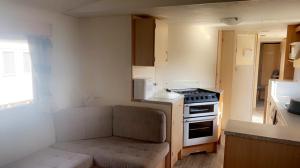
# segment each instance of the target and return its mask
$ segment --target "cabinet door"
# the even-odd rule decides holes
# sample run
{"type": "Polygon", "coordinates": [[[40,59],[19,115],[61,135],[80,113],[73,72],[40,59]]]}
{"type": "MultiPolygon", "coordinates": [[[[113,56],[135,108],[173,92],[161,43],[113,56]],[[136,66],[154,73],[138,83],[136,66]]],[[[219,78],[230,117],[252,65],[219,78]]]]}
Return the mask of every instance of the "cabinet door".
{"type": "Polygon", "coordinates": [[[164,22],[161,20],[156,20],[155,38],[155,66],[158,66],[166,64],[168,60],[168,24],[164,22]]]}
{"type": "Polygon", "coordinates": [[[154,60],[155,62],[154,54],[155,26],[155,19],[153,18],[142,18],[137,17],[133,18],[133,65],[138,66],[154,66],[154,60]]]}

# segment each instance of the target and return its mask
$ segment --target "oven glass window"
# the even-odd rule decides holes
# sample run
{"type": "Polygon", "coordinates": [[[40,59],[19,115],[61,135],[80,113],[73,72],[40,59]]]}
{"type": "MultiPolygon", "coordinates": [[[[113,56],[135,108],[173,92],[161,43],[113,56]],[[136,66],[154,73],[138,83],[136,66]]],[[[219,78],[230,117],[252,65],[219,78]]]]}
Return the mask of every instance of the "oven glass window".
{"type": "Polygon", "coordinates": [[[213,136],[213,121],[204,121],[206,122],[201,122],[189,123],[189,139],[198,138],[202,137],[213,136]]]}
{"type": "Polygon", "coordinates": [[[195,106],[191,106],[190,109],[189,113],[192,114],[198,114],[205,113],[214,112],[214,104],[210,105],[203,105],[195,106]]]}

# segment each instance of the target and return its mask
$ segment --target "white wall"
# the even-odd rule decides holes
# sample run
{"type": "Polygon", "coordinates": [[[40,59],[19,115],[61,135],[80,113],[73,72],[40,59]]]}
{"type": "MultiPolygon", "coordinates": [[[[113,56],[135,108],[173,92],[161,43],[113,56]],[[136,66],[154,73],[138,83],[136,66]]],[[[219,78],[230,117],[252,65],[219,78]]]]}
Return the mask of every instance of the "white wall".
{"type": "MultiPolygon", "coordinates": [[[[131,97],[131,20],[130,16],[112,16],[108,17],[85,18],[80,20],[80,32],[82,44],[83,72],[84,79],[86,88],[85,101],[86,104],[126,104],[130,103],[131,97]]],[[[169,54],[168,63],[162,66],[156,67],[156,79],[161,88],[169,86],[174,83],[188,83],[196,84],[197,87],[210,88],[215,86],[215,82],[217,57],[218,31],[216,28],[203,27],[198,25],[182,24],[169,24],[169,54]]]]}
{"type": "MultiPolygon", "coordinates": [[[[54,82],[51,84],[51,88],[53,96],[53,110],[61,109],[70,106],[75,106],[81,103],[80,75],[80,63],[78,51],[78,35],[79,23],[77,19],[76,19],[59,14],[47,11],[5,2],[0,2],[0,32],[3,34],[8,33],[30,33],[35,32],[41,34],[51,35],[51,39],[53,44],[52,69],[52,78],[54,82]]],[[[0,111],[0,166],[1,166],[9,162],[47,146],[53,143],[55,139],[53,129],[52,122],[50,116],[44,112],[46,109],[35,107],[27,106],[23,107],[0,111]]]]}
{"type": "Polygon", "coordinates": [[[232,86],[232,93],[231,106],[230,119],[238,120],[247,121],[251,122],[252,116],[252,107],[254,84],[254,77],[255,59],[257,39],[256,38],[256,34],[248,34],[238,33],[235,38],[236,42],[236,53],[234,59],[233,69],[234,69],[233,73],[232,86]]]}
{"type": "Polygon", "coordinates": [[[150,79],[155,80],[155,67],[145,66],[133,66],[132,69],[132,77],[133,79],[138,78],[136,79],[142,78],[146,78],[150,79]]]}
{"type": "Polygon", "coordinates": [[[300,81],[300,68],[295,68],[294,75],[294,80],[296,81],[300,81]]]}
{"type": "Polygon", "coordinates": [[[217,59],[218,35],[218,29],[210,27],[206,27],[195,24],[190,24],[170,23],[169,26],[168,63],[164,65],[157,67],[156,74],[156,78],[158,83],[160,87],[164,88],[169,87],[191,87],[214,88],[215,86],[216,69],[217,59]]]}
{"type": "Polygon", "coordinates": [[[85,104],[103,104],[107,105],[126,104],[130,103],[131,97],[131,17],[129,16],[120,16],[102,17],[82,19],[80,22],[80,32],[82,51],[83,75],[82,73],[85,89],[85,104]]]}

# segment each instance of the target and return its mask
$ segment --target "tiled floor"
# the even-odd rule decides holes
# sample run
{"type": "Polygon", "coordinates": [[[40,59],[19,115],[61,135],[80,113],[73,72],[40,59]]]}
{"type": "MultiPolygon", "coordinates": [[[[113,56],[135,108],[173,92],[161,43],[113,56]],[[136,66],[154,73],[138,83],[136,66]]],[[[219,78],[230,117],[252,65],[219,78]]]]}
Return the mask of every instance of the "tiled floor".
{"type": "Polygon", "coordinates": [[[222,141],[220,145],[219,144],[217,153],[203,153],[193,154],[183,158],[183,160],[178,161],[175,166],[175,168],[221,168],[223,167],[224,153],[224,145],[225,143],[224,136],[222,136],[222,141]]]}

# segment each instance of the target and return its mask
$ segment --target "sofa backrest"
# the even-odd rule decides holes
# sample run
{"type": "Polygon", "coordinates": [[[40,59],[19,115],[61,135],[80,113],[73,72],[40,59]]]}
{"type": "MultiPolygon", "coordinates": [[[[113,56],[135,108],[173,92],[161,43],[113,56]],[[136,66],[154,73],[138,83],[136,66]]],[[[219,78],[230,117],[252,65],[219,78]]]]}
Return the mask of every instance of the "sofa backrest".
{"type": "Polygon", "coordinates": [[[123,137],[130,138],[147,141],[159,143],[165,142],[166,138],[166,117],[163,111],[155,109],[141,107],[123,106],[114,106],[113,109],[113,135],[123,137]]]}
{"type": "Polygon", "coordinates": [[[112,136],[112,107],[81,107],[79,108],[71,108],[56,112],[53,117],[56,137],[56,142],[62,142],[80,140],[95,138],[105,137],[112,136]]]}

